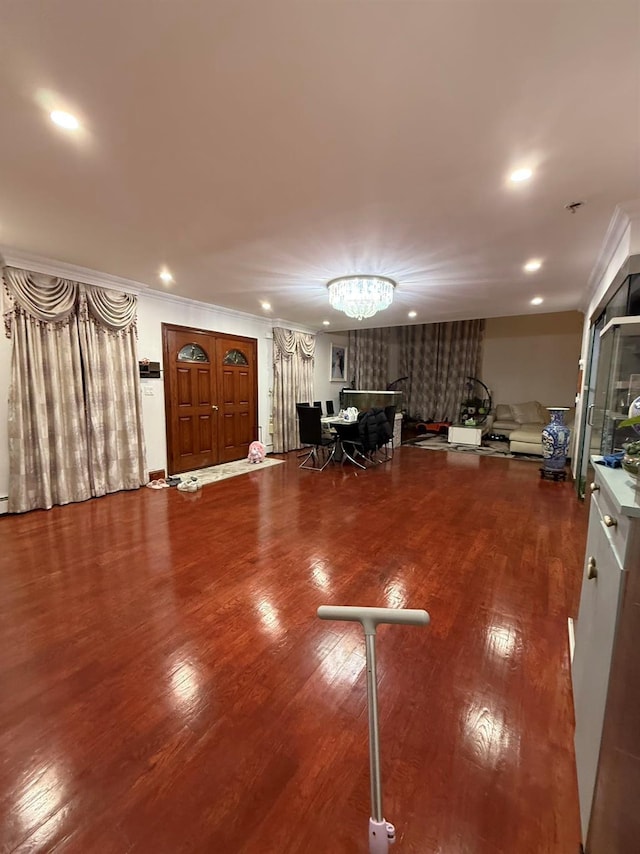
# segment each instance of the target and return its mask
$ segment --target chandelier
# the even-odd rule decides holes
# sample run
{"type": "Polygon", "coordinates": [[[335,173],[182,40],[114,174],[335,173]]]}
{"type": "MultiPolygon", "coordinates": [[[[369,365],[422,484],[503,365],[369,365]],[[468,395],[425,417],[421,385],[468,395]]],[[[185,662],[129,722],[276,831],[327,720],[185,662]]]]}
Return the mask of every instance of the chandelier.
{"type": "Polygon", "coordinates": [[[336,309],[344,312],[347,316],[360,320],[371,317],[379,311],[386,309],[391,305],[396,282],[387,277],[371,275],[354,275],[340,277],[332,280],[328,283],[329,299],[331,306],[336,309]]]}

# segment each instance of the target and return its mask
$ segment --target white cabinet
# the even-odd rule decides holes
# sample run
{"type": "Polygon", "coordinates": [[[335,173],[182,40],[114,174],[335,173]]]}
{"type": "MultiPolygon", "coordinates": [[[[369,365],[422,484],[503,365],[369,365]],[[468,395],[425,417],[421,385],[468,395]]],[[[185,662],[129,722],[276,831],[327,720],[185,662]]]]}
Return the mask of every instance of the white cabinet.
{"type": "Polygon", "coordinates": [[[576,632],[574,657],[572,667],[574,702],[576,713],[575,747],[578,764],[578,786],[582,827],[582,838],[586,839],[590,811],[596,776],[617,617],[624,572],[610,544],[597,491],[592,497],[582,590],[576,632]]]}
{"type": "Polygon", "coordinates": [[[452,444],[460,444],[480,447],[482,440],[482,427],[458,425],[451,425],[448,430],[448,442],[452,444]]]}
{"type": "Polygon", "coordinates": [[[630,543],[637,543],[637,530],[640,525],[640,505],[636,504],[634,494],[627,474],[620,470],[610,470],[596,466],[594,489],[592,493],[580,605],[575,633],[575,650],[572,665],[572,676],[576,724],[575,745],[583,842],[587,838],[598,768],[603,728],[606,714],[610,672],[625,587],[630,570],[640,571],[640,562],[635,544],[630,550],[630,543]]]}

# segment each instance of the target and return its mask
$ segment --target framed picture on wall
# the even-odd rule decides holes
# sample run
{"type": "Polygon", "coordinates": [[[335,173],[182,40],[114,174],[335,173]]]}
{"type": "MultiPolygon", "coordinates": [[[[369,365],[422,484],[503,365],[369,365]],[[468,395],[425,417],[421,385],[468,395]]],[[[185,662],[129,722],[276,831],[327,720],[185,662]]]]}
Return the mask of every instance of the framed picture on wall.
{"type": "Polygon", "coordinates": [[[331,343],[331,350],[330,373],[330,381],[336,381],[345,382],[346,378],[347,348],[342,346],[331,343]]]}

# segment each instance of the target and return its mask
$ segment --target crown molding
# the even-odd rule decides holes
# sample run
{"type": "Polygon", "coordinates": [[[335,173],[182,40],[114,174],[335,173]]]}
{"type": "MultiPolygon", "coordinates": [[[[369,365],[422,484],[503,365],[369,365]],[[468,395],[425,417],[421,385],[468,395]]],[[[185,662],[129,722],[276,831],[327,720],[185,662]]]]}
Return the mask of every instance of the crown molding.
{"type": "Polygon", "coordinates": [[[621,204],[620,206],[627,214],[630,220],[640,219],[640,199],[634,199],[621,204]]]}
{"type": "Polygon", "coordinates": [[[18,267],[47,275],[70,279],[84,283],[107,288],[118,289],[133,293],[139,293],[149,291],[149,286],[136,281],[76,265],[13,249],[9,247],[0,247],[0,255],[5,266],[18,267]]]}
{"type": "Polygon", "coordinates": [[[265,326],[266,328],[271,329],[273,324],[271,319],[234,309],[203,301],[193,299],[174,294],[167,293],[150,288],[145,288],[140,295],[146,298],[155,299],[162,302],[167,302],[175,304],[186,305],[191,307],[208,311],[214,311],[218,314],[257,322],[265,326]]]}
{"type": "MultiPolygon", "coordinates": [[[[0,266],[11,266],[25,269],[46,275],[55,276],[109,289],[116,289],[165,302],[184,305],[217,313],[226,316],[248,320],[262,324],[270,330],[276,323],[272,319],[198,300],[158,290],[143,283],[84,267],[17,250],[7,247],[0,247],[0,266]]],[[[287,321],[281,321],[290,327],[287,321]]],[[[310,331],[301,327],[301,331],[310,331]]]]}
{"type": "Polygon", "coordinates": [[[614,255],[624,234],[633,221],[640,219],[640,199],[618,204],[615,208],[597,258],[589,278],[583,303],[583,311],[587,310],[614,255]]]}
{"type": "Polygon", "coordinates": [[[315,328],[305,326],[298,323],[294,323],[289,321],[284,318],[278,318],[280,317],[271,319],[270,322],[272,328],[278,327],[279,328],[284,328],[292,331],[296,331],[308,334],[318,334],[319,330],[315,328]]]}

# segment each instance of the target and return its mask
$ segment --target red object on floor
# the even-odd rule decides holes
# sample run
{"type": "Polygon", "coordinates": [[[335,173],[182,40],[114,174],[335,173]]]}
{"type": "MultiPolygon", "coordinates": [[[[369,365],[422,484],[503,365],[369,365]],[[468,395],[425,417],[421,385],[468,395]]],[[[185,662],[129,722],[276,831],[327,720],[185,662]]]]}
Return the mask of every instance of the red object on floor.
{"type": "Polygon", "coordinates": [[[441,422],[421,422],[416,425],[416,433],[427,433],[446,434],[452,422],[443,421],[441,422]]]}

